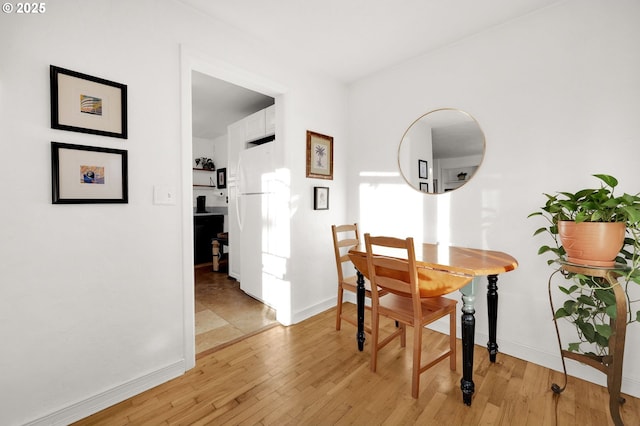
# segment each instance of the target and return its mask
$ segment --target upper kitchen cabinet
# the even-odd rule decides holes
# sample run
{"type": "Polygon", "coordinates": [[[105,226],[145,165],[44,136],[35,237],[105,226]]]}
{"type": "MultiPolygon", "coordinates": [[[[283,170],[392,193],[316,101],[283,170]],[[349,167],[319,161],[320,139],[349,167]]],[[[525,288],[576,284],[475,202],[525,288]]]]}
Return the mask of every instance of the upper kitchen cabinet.
{"type": "Polygon", "coordinates": [[[233,180],[236,178],[239,153],[243,150],[253,145],[257,145],[272,140],[275,133],[275,104],[248,116],[241,120],[228,126],[228,153],[227,180],[233,180]]]}
{"type": "Polygon", "coordinates": [[[275,133],[275,104],[270,106],[265,109],[265,136],[274,135],[275,133]]]}
{"type": "Polygon", "coordinates": [[[275,132],[275,105],[271,105],[271,106],[257,112],[249,116],[244,119],[246,128],[246,142],[250,142],[261,139],[274,134],[275,132]]]}

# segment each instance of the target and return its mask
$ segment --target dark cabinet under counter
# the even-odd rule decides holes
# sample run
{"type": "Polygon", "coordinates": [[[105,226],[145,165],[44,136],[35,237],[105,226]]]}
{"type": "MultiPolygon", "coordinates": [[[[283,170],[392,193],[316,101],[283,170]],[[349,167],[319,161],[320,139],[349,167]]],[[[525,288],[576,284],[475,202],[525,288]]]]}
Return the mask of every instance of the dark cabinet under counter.
{"type": "Polygon", "coordinates": [[[217,234],[223,232],[224,224],[224,216],[217,214],[196,214],[194,217],[194,264],[211,263],[212,261],[212,240],[217,237],[217,234]]]}

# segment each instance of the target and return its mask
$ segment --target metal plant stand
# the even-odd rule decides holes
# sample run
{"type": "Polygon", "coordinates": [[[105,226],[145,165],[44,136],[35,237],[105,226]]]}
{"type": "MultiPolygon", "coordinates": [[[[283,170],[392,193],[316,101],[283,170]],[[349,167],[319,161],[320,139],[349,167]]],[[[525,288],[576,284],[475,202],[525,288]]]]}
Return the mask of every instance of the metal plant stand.
{"type": "Polygon", "coordinates": [[[585,266],[562,262],[560,269],[552,274],[549,280],[549,299],[552,311],[561,355],[564,374],[564,383],[562,387],[554,383],[551,387],[554,393],[559,394],[563,392],[567,385],[567,374],[565,362],[565,358],[572,359],[601,371],[607,376],[607,387],[609,395],[609,407],[611,418],[616,426],[624,426],[620,413],[620,405],[626,401],[620,394],[621,388],[624,350],[625,344],[627,305],[627,301],[624,290],[617,280],[621,271],[625,269],[626,265],[617,265],[609,268],[585,266]],[[564,274],[571,273],[600,278],[613,289],[616,301],[617,320],[611,319],[610,324],[612,333],[609,339],[609,355],[599,356],[592,354],[580,354],[563,349],[557,323],[551,292],[551,282],[554,275],[559,272],[564,274]]]}

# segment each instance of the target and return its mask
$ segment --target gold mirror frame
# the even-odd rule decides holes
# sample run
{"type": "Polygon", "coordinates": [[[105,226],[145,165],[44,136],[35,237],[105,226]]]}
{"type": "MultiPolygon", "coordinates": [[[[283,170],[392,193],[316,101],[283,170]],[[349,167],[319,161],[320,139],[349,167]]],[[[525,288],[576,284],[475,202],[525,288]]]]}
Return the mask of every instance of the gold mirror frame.
{"type": "Polygon", "coordinates": [[[445,193],[460,188],[472,179],[483,162],[486,145],[484,133],[476,119],[470,113],[454,108],[439,108],[426,113],[416,119],[407,129],[403,135],[398,150],[398,166],[401,174],[407,184],[418,191],[431,194],[445,193]]]}

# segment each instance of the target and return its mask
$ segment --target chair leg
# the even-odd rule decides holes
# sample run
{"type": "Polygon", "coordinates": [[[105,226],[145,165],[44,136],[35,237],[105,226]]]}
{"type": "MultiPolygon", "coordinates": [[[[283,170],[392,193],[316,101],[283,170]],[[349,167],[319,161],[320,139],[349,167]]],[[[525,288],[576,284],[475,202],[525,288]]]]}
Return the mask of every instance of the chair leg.
{"type": "Polygon", "coordinates": [[[422,336],[422,326],[419,324],[414,324],[413,353],[412,385],[412,397],[417,399],[419,395],[419,384],[421,369],[422,336]]]}
{"type": "Polygon", "coordinates": [[[376,309],[371,309],[371,341],[372,339],[371,348],[371,355],[370,368],[372,372],[375,372],[377,367],[378,342],[379,338],[379,316],[376,309]]]}
{"type": "Polygon", "coordinates": [[[336,315],[336,329],[337,331],[341,330],[341,317],[342,313],[343,297],[343,289],[341,285],[339,285],[338,288],[337,302],[336,315]]]}
{"type": "Polygon", "coordinates": [[[457,354],[456,351],[456,314],[455,309],[451,311],[449,317],[450,327],[450,331],[449,335],[450,339],[450,356],[449,354],[450,362],[450,370],[455,371],[456,369],[457,354]]]}

